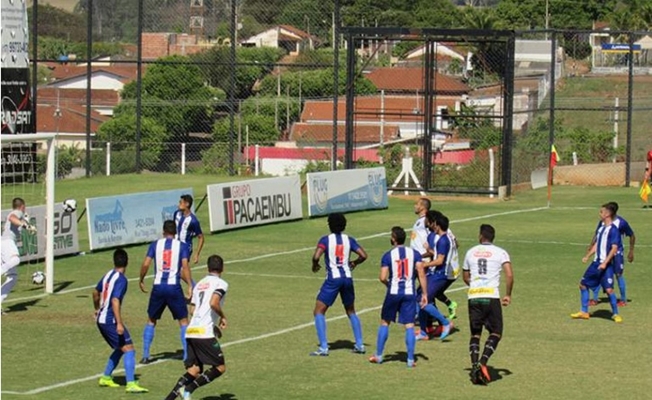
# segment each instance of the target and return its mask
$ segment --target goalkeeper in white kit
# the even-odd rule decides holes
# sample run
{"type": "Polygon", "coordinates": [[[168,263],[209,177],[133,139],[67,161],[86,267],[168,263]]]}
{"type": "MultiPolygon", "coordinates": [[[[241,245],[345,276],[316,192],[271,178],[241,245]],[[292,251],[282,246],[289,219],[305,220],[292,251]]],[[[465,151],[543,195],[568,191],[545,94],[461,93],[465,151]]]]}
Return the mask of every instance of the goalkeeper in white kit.
{"type": "Polygon", "coordinates": [[[188,355],[184,361],[186,372],[164,400],[174,400],[179,396],[185,400],[191,399],[191,395],[196,389],[217,379],[226,371],[224,355],[217,339],[221,337],[221,331],[227,327],[227,320],[222,308],[228,285],[221,277],[224,265],[223,259],[218,255],[211,255],[207,262],[208,275],[198,282],[193,289],[191,304],[194,309],[191,321],[187,329],[186,336],[188,355]]]}
{"type": "Polygon", "coordinates": [[[2,284],[0,302],[1,303],[5,300],[17,282],[17,267],[20,262],[20,254],[16,242],[21,239],[21,233],[22,229],[26,229],[32,233],[36,232],[35,227],[30,224],[28,215],[25,212],[25,201],[21,198],[16,197],[12,201],[12,210],[7,216],[2,234],[1,253],[1,274],[6,276],[6,281],[2,284]]]}

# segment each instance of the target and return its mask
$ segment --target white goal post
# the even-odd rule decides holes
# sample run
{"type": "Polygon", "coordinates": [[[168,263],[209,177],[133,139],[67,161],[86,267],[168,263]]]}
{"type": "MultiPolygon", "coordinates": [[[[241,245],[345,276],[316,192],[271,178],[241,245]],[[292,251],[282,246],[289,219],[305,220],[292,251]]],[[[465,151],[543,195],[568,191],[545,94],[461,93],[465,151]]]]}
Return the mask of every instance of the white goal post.
{"type": "Polygon", "coordinates": [[[45,179],[46,183],[46,230],[45,234],[46,240],[45,265],[46,284],[45,289],[46,293],[52,294],[54,291],[54,225],[55,184],[56,134],[46,133],[38,133],[34,134],[16,134],[14,135],[4,134],[0,136],[0,140],[2,144],[13,142],[46,142],[47,146],[47,158],[45,179]]]}

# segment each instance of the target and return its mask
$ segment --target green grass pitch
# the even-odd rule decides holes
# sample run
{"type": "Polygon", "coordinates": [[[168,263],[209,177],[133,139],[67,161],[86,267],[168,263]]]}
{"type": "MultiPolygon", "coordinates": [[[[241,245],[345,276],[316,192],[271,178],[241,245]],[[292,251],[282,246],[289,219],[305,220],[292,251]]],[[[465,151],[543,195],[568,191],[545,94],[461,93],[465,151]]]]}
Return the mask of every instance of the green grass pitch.
{"type": "MultiPolygon", "coordinates": [[[[652,300],[650,267],[652,263],[652,210],[642,210],[636,189],[554,187],[553,208],[546,208],[545,190],[524,192],[505,202],[449,199],[434,201],[434,207],[448,215],[463,252],[476,242],[479,223],[492,223],[497,229],[496,243],[509,251],[516,274],[512,305],[504,309],[505,335],[490,363],[500,377],[485,388],[469,383],[468,328],[467,308],[461,280],[453,286],[451,297],[460,304],[457,330],[445,341],[417,342],[418,368],[409,371],[401,360],[378,365],[369,364],[366,359],[374,350],[384,287],[377,281],[379,258],[389,247],[388,229],[395,224],[410,228],[414,220],[412,199],[391,198],[389,210],[348,214],[348,233],[360,239],[371,258],[355,271],[357,303],[368,351],[367,357],[350,353],[352,333],[339,303],[328,312],[328,336],[332,349],[330,357],[309,357],[317,342],[312,320],[312,307],[324,274],[310,272],[310,255],[319,237],[327,231],[326,220],[322,218],[208,235],[202,259],[219,252],[227,262],[224,277],[231,286],[224,306],[230,325],[222,337],[228,372],[214,383],[195,391],[194,399],[386,399],[428,397],[443,399],[501,399],[602,398],[608,393],[629,399],[648,398],[651,357],[648,334],[652,329],[652,300]],[[613,199],[621,204],[621,215],[630,220],[638,239],[635,263],[626,267],[630,304],[621,310],[624,324],[612,323],[606,302],[592,309],[595,317],[587,321],[572,321],[568,314],[579,309],[578,281],[586,267],[580,262],[597,220],[597,206],[613,199]]],[[[129,399],[122,389],[98,388],[95,375],[101,374],[110,351],[94,325],[89,285],[94,285],[110,266],[111,250],[55,260],[57,295],[42,297],[42,288],[29,283],[28,274],[43,267],[37,263],[19,266],[20,282],[4,307],[11,311],[2,317],[2,399],[129,399]]],[[[136,369],[142,385],[151,390],[141,398],[163,398],[184,370],[180,361],[167,357],[180,349],[178,326],[167,313],[157,327],[152,355],[165,358],[161,362],[136,369]]],[[[182,185],[167,177],[109,177],[57,183],[57,198],[92,196],[194,185],[197,198],[205,192],[206,177],[192,177],[182,185]]],[[[140,354],[148,298],[132,280],[122,312],[140,354]]],[[[392,324],[385,355],[392,357],[405,351],[403,328],[392,324]]],[[[135,279],[146,248],[142,245],[129,247],[130,265],[126,275],[135,279]]],[[[198,211],[204,226],[208,230],[207,204],[198,211]]],[[[83,249],[87,249],[85,219],[80,224],[83,249]]],[[[205,271],[200,265],[192,273],[197,280],[205,271]]]]}

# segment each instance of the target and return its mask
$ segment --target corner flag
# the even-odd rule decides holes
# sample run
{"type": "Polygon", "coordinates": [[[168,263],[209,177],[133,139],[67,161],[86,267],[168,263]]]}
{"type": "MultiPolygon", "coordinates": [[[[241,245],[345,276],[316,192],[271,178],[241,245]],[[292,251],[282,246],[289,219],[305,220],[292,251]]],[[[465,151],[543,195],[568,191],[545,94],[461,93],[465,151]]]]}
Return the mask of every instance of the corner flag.
{"type": "Polygon", "coordinates": [[[553,169],[560,160],[560,158],[554,145],[554,143],[551,148],[550,159],[550,169],[553,169]]]}
{"type": "Polygon", "coordinates": [[[649,184],[647,180],[644,180],[641,186],[639,193],[640,198],[646,203],[648,202],[648,196],[652,193],[652,189],[649,184]]]}

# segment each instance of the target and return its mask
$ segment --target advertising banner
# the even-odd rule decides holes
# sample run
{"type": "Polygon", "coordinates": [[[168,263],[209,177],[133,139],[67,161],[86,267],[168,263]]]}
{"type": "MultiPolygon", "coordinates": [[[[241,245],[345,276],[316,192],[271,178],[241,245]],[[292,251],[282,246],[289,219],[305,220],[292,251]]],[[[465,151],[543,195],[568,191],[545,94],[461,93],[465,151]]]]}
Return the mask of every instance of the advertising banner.
{"type": "MultiPolygon", "coordinates": [[[[38,206],[28,206],[26,211],[29,216],[29,222],[38,229],[34,235],[23,228],[21,236],[16,243],[21,257],[21,261],[26,261],[45,258],[46,238],[46,205],[40,205],[38,206]]],[[[55,207],[54,218],[54,256],[73,254],[79,252],[79,245],[77,223],[77,215],[76,211],[71,213],[62,211],[59,207],[55,207]]],[[[1,214],[3,230],[7,216],[11,210],[2,210],[1,214]]]]}
{"type": "MultiPolygon", "coordinates": [[[[29,81],[30,73],[28,51],[28,34],[29,30],[27,20],[26,2],[2,0],[0,17],[2,26],[1,43],[2,50],[1,55],[2,72],[1,83],[2,90],[1,97],[1,134],[27,134],[36,132],[32,116],[33,106],[29,81]]],[[[10,183],[33,182],[36,177],[36,145],[32,143],[11,143],[2,145],[2,183],[10,183]]]]}
{"type": "Polygon", "coordinates": [[[302,202],[299,175],[290,177],[262,179],[210,185],[207,186],[207,191],[209,204],[210,226],[211,231],[218,231],[298,219],[302,219],[302,202]]]}
{"type": "Polygon", "coordinates": [[[373,209],[384,209],[388,207],[387,186],[385,168],[376,168],[347,170],[311,173],[307,174],[307,182],[309,205],[309,216],[317,216],[326,215],[333,212],[346,212],[373,209]]]}
{"type": "Polygon", "coordinates": [[[161,237],[164,220],[172,219],[177,208],[180,195],[187,194],[193,195],[193,188],[171,190],[130,194],[86,199],[89,241],[91,250],[152,241],[161,237]]]}

